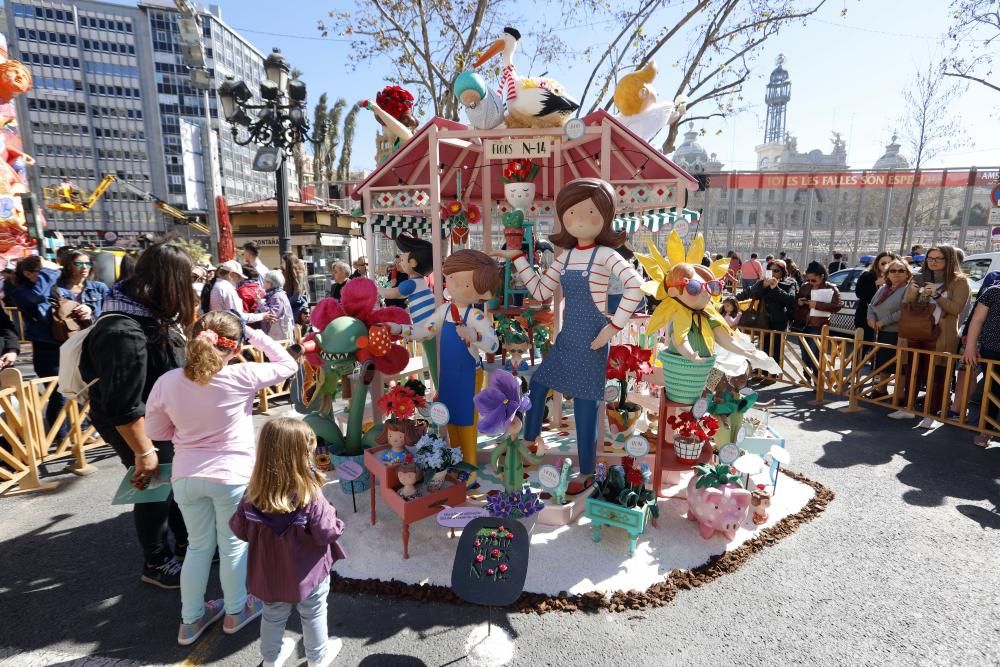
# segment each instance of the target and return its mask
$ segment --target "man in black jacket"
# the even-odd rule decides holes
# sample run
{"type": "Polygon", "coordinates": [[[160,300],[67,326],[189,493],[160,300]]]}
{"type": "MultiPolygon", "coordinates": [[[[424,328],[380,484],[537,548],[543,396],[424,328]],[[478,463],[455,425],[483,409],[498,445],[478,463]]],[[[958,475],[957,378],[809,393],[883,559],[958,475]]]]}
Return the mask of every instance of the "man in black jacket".
{"type": "MultiPolygon", "coordinates": [[[[796,281],[788,276],[785,263],[780,260],[772,260],[766,267],[765,277],[749,288],[743,290],[736,295],[737,300],[759,299],[763,306],[767,319],[766,329],[776,332],[786,331],[792,316],[798,285],[796,281]],[[769,278],[767,272],[771,272],[769,278]]],[[[780,365],[782,361],[781,346],[781,336],[773,334],[761,343],[761,348],[780,365]]],[[[776,379],[770,378],[763,384],[773,384],[776,379]]]]}

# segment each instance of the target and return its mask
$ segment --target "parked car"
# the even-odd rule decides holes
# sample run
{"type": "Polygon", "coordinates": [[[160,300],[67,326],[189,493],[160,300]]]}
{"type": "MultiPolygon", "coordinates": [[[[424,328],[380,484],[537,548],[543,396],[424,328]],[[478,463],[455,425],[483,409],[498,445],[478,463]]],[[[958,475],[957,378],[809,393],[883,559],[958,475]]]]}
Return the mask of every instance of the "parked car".
{"type": "Polygon", "coordinates": [[[1000,270],[1000,252],[989,252],[970,255],[962,262],[962,271],[968,276],[973,297],[977,296],[983,279],[988,272],[1000,270]]]}
{"type": "Polygon", "coordinates": [[[854,316],[856,308],[857,298],[854,291],[857,280],[868,268],[864,266],[858,266],[836,272],[829,276],[829,281],[838,287],[842,304],[841,310],[831,316],[829,326],[832,333],[850,337],[854,336],[854,316]]]}

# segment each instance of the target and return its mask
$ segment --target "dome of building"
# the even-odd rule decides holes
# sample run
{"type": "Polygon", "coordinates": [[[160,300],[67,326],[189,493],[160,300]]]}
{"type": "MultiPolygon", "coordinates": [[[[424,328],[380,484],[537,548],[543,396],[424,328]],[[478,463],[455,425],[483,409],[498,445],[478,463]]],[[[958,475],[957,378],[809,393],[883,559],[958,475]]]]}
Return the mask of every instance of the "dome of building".
{"type": "Polygon", "coordinates": [[[909,165],[908,160],[900,154],[900,145],[897,141],[897,134],[892,136],[891,142],[886,148],[885,153],[874,163],[874,169],[880,170],[899,169],[908,169],[909,165]]]}
{"type": "Polygon", "coordinates": [[[684,134],[684,142],[676,148],[671,157],[677,165],[692,173],[703,173],[707,171],[719,171],[723,165],[716,159],[714,152],[710,158],[706,150],[697,142],[698,132],[693,129],[693,123],[688,123],[688,129],[684,134]]]}

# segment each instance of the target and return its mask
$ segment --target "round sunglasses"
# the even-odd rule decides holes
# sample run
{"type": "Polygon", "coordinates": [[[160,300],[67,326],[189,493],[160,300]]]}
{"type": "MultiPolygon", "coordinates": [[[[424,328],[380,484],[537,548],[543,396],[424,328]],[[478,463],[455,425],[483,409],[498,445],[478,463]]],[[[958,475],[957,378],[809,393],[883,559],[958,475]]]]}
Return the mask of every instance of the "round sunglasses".
{"type": "Polygon", "coordinates": [[[670,284],[667,287],[682,288],[690,295],[695,296],[704,291],[713,296],[721,295],[723,288],[723,283],[718,280],[712,280],[707,282],[694,278],[687,278],[678,283],[670,284]]]}

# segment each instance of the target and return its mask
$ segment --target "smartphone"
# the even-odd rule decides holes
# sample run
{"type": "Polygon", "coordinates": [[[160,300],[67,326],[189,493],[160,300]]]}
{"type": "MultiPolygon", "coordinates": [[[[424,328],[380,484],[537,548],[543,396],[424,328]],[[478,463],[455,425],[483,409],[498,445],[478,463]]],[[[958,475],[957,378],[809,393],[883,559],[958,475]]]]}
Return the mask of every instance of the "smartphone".
{"type": "Polygon", "coordinates": [[[921,272],[914,274],[913,278],[914,284],[919,287],[923,287],[926,283],[926,276],[921,272]]]}
{"type": "Polygon", "coordinates": [[[766,280],[770,280],[773,276],[773,271],[769,269],[768,269],[764,271],[764,279],[766,280]]]}

